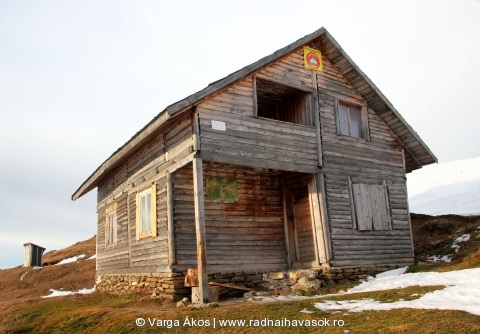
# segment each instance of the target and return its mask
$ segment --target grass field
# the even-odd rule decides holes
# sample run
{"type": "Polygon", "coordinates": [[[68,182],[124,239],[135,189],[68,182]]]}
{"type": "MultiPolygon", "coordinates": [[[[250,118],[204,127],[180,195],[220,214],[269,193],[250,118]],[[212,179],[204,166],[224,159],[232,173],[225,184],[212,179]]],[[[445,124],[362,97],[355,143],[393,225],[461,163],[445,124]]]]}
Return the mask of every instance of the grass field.
{"type": "MultiPolygon", "coordinates": [[[[38,298],[49,293],[49,288],[62,288],[76,290],[93,286],[94,260],[85,260],[65,265],[48,266],[39,270],[16,268],[0,271],[0,291],[3,298],[0,302],[0,333],[182,333],[186,332],[205,333],[215,332],[234,333],[416,333],[480,333],[480,317],[463,311],[400,309],[388,311],[365,311],[361,312],[331,311],[327,312],[316,309],[313,304],[325,299],[338,301],[369,298],[386,303],[420,298],[423,294],[445,288],[441,286],[417,286],[400,289],[324,297],[320,296],[299,301],[266,303],[237,300],[222,301],[219,308],[194,309],[190,308],[176,308],[175,303],[166,299],[159,300],[137,295],[125,296],[113,296],[99,293],[51,298],[38,298]],[[145,324],[138,327],[136,319],[143,319],[145,324]],[[312,313],[301,313],[305,309],[312,313]]],[[[480,221],[478,217],[467,220],[457,216],[433,217],[421,216],[414,221],[415,242],[419,251],[416,255],[418,262],[410,271],[446,271],[480,267],[480,221]],[[465,233],[472,233],[470,240],[462,244],[458,252],[453,254],[450,246],[455,238],[465,233]],[[425,263],[426,256],[452,254],[452,263],[425,263]]],[[[63,258],[87,252],[78,244],[71,251],[62,250],[63,258]]],[[[332,287],[320,293],[328,294],[347,289],[354,285],[350,284],[332,287]]],[[[56,263],[61,259],[56,251],[56,263]]]]}

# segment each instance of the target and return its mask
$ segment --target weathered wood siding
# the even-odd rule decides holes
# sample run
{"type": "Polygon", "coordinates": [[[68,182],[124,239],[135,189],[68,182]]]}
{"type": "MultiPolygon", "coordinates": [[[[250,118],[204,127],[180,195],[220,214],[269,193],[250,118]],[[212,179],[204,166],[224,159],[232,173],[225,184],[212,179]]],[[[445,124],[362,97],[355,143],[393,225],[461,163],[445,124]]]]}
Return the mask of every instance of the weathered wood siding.
{"type": "MultiPolygon", "coordinates": [[[[199,114],[200,124],[202,158],[207,161],[211,161],[248,166],[313,173],[318,172],[318,159],[316,133],[314,126],[309,126],[253,117],[254,104],[253,77],[250,76],[234,84],[227,89],[212,96],[198,105],[197,110],[199,114]],[[226,126],[226,131],[212,129],[212,120],[224,122],[226,126]]],[[[312,87],[312,76],[311,72],[303,68],[303,57],[298,51],[261,70],[256,74],[262,76],[262,80],[269,79],[277,82],[312,87]]]]}
{"type": "MultiPolygon", "coordinates": [[[[205,199],[205,220],[207,239],[207,259],[209,271],[254,270],[283,269],[286,265],[286,256],[283,224],[282,195],[279,182],[278,174],[255,170],[248,167],[243,167],[207,162],[204,166],[204,178],[211,177],[217,177],[237,180],[238,194],[238,200],[234,202],[227,202],[205,199]]],[[[192,168],[190,164],[173,174],[175,245],[175,253],[176,263],[174,267],[175,271],[183,271],[188,267],[196,266],[196,240],[194,218],[192,168]]]]}
{"type": "Polygon", "coordinates": [[[138,151],[131,155],[124,163],[109,174],[98,187],[98,220],[97,243],[97,274],[122,273],[162,272],[171,271],[168,263],[167,220],[166,169],[183,158],[190,156],[193,150],[192,127],[191,115],[189,114],[184,117],[178,119],[156,135],[138,151]],[[157,212],[157,238],[150,237],[136,240],[136,193],[149,187],[155,181],[157,185],[156,204],[157,212]],[[113,202],[117,202],[117,241],[114,247],[105,247],[105,210],[113,202]]]}
{"type": "Polygon", "coordinates": [[[372,108],[368,107],[368,119],[371,141],[363,139],[337,135],[337,131],[334,110],[334,98],[358,105],[366,105],[364,100],[331,64],[324,56],[323,61],[324,71],[317,75],[319,98],[323,153],[323,172],[325,176],[325,185],[333,255],[332,264],[336,266],[388,263],[404,263],[412,260],[413,252],[410,236],[410,230],[402,153],[400,145],[389,129],[372,108]],[[348,176],[355,183],[381,184],[385,179],[388,191],[392,220],[392,231],[359,231],[353,228],[348,183],[348,176]]]}

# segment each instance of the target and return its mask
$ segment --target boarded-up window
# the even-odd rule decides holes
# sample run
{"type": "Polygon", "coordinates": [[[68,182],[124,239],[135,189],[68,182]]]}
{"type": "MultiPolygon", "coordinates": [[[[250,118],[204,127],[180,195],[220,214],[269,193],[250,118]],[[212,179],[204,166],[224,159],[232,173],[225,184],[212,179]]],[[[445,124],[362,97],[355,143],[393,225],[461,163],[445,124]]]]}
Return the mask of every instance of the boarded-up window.
{"type": "Polygon", "coordinates": [[[156,186],[154,183],[151,187],[137,194],[136,207],[136,231],[137,239],[145,237],[155,237],[157,234],[156,217],[157,219],[156,202],[156,186]]]}
{"type": "Polygon", "coordinates": [[[107,247],[110,246],[114,246],[116,242],[117,234],[117,229],[116,224],[117,226],[116,211],[117,207],[116,203],[112,203],[106,210],[105,232],[105,244],[107,247]]]}
{"type": "Polygon", "coordinates": [[[361,231],[368,231],[391,230],[391,218],[386,183],[384,180],[382,184],[351,183],[349,181],[351,198],[353,227],[361,231]]]}
{"type": "Polygon", "coordinates": [[[217,200],[222,201],[233,202],[238,200],[238,194],[237,181],[232,179],[223,178],[207,177],[205,186],[206,192],[206,200],[217,200]]]}

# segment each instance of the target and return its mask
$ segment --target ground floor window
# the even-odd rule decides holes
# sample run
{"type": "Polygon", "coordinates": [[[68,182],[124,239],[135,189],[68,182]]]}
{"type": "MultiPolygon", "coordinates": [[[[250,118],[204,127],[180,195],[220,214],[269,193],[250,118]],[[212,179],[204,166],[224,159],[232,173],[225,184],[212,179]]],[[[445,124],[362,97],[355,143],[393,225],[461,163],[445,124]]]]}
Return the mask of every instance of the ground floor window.
{"type": "Polygon", "coordinates": [[[136,209],[136,221],[137,239],[148,237],[154,237],[157,235],[156,218],[156,185],[154,184],[149,188],[144,190],[138,193],[137,192],[136,209]]]}
{"type": "Polygon", "coordinates": [[[105,234],[105,243],[107,247],[109,246],[113,246],[116,244],[117,232],[117,223],[116,214],[117,204],[113,202],[106,210],[105,234]]]}

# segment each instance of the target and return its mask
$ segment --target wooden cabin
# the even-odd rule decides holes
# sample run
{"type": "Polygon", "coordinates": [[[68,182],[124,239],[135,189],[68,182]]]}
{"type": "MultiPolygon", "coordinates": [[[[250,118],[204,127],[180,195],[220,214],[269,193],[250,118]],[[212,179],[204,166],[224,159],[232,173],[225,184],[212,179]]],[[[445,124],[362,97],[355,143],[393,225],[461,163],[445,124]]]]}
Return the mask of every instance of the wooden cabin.
{"type": "Polygon", "coordinates": [[[73,200],[98,187],[97,273],[99,286],[108,291],[146,291],[156,294],[187,293],[182,280],[187,268],[198,268],[200,287],[206,295],[208,280],[221,280],[245,284],[260,279],[262,273],[300,268],[317,268],[326,275],[345,272],[344,277],[356,278],[359,274],[413,263],[413,247],[406,186],[406,173],[438,161],[434,155],[381,92],[355,64],[330,34],[323,28],[169,106],[114,153],[72,195],[73,200]],[[305,53],[313,49],[321,58],[321,66],[312,70],[305,53]]]}

